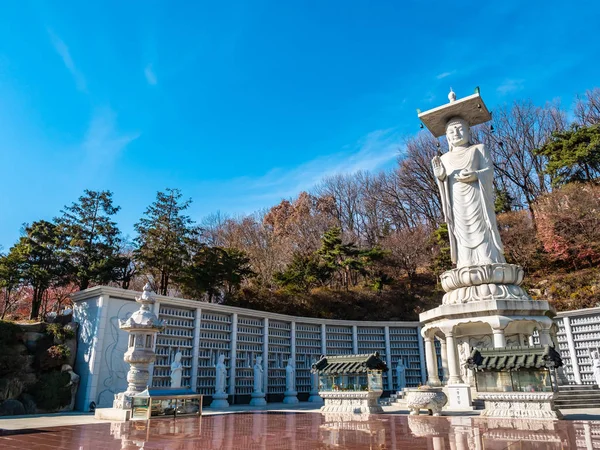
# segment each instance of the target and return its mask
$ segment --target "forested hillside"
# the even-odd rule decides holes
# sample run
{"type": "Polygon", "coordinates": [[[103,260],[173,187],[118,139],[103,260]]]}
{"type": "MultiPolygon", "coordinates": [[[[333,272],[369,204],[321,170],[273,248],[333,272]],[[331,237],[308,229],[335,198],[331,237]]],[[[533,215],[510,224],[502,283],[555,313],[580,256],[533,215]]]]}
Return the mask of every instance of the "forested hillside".
{"type": "MultiPolygon", "coordinates": [[[[66,305],[70,292],[104,283],[138,291],[149,278],[158,293],[290,314],[349,319],[416,319],[419,312],[440,304],[442,294],[437,275],[451,267],[446,228],[442,222],[440,200],[430,161],[446,146],[423,131],[407,139],[399,149],[398,165],[388,172],[343,174],[327,178],[308,192],[303,192],[266,210],[241,218],[219,213],[196,221],[185,213],[190,203],[178,189],[162,190],[136,225],[136,237],[131,242],[124,238],[115,221],[118,210],[109,191],[86,191],[75,203],[62,209],[52,221],[40,220],[27,225],[21,238],[0,257],[0,285],[2,289],[0,318],[36,317],[66,305]]],[[[526,268],[526,286],[534,298],[548,299],[560,310],[594,306],[600,303],[600,185],[600,88],[587,92],[565,108],[556,103],[537,105],[525,100],[495,109],[492,123],[475,129],[475,139],[488,145],[495,159],[496,210],[507,259],[526,268]]]]}

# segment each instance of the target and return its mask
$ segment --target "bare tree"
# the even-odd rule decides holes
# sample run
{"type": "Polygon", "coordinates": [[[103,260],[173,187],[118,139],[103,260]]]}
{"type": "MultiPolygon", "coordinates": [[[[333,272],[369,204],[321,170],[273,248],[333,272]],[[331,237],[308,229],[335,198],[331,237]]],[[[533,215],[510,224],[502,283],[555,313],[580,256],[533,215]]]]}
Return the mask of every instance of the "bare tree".
{"type": "Polygon", "coordinates": [[[395,174],[398,178],[397,183],[403,201],[413,217],[411,226],[415,226],[424,222],[432,228],[436,227],[441,221],[441,200],[430,160],[446,145],[445,141],[441,143],[429,134],[423,132],[406,141],[406,152],[399,160],[399,167],[395,174]]]}
{"type": "Polygon", "coordinates": [[[417,270],[430,262],[432,257],[428,244],[431,232],[425,225],[420,225],[412,228],[407,228],[399,230],[386,237],[383,243],[384,248],[390,251],[389,258],[393,266],[401,269],[408,277],[411,282],[417,273],[417,270]]]}
{"type": "Polygon", "coordinates": [[[574,110],[576,121],[579,125],[588,126],[600,123],[600,88],[594,88],[594,89],[586,91],[585,95],[581,96],[577,98],[574,110]]]}
{"type": "Polygon", "coordinates": [[[358,228],[359,220],[358,216],[360,212],[360,191],[361,187],[356,177],[351,174],[339,174],[324,179],[314,190],[314,194],[320,197],[328,197],[334,200],[334,209],[331,211],[334,215],[333,219],[339,223],[344,233],[354,240],[360,236],[360,232],[358,228]]]}
{"type": "Polygon", "coordinates": [[[531,209],[537,197],[549,191],[551,185],[551,181],[545,172],[546,158],[536,154],[535,150],[541,147],[555,130],[563,130],[566,126],[566,116],[557,104],[548,104],[543,107],[536,106],[530,101],[514,102],[510,108],[505,106],[494,112],[493,130],[485,128],[482,134],[482,141],[491,147],[494,157],[497,175],[504,185],[513,185],[516,189],[508,189],[516,194],[515,201],[531,209]]]}

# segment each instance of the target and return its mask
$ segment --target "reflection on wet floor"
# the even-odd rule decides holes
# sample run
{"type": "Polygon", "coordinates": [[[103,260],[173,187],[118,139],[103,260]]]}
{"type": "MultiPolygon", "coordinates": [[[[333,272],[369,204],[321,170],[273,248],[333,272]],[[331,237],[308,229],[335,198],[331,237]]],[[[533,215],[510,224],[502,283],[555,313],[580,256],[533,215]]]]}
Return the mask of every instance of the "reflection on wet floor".
{"type": "Polygon", "coordinates": [[[25,433],[0,436],[0,449],[27,449],[169,449],[173,450],[204,449],[395,449],[459,450],[474,449],[489,450],[512,449],[589,449],[600,448],[600,421],[540,421],[520,419],[487,419],[476,417],[438,417],[383,414],[371,416],[305,413],[241,413],[171,419],[158,419],[120,423],[108,423],[29,430],[25,433]]]}

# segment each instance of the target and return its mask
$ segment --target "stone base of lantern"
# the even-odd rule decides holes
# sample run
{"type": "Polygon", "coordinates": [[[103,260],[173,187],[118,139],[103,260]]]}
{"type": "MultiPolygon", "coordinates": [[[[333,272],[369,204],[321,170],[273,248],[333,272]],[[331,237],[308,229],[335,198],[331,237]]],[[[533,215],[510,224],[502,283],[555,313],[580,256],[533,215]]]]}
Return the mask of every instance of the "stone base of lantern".
{"type": "Polygon", "coordinates": [[[284,394],[283,404],[298,404],[299,402],[298,398],[297,397],[297,391],[286,391],[284,394]]]}
{"type": "Polygon", "coordinates": [[[512,419],[562,419],[562,413],[554,406],[555,393],[551,392],[503,392],[501,393],[479,393],[478,398],[484,400],[485,408],[481,413],[481,417],[512,419]]]}
{"type": "Polygon", "coordinates": [[[251,395],[250,405],[253,406],[263,406],[267,405],[264,392],[253,392],[251,395]]]}
{"type": "Polygon", "coordinates": [[[215,393],[212,397],[213,399],[210,405],[211,408],[226,408],[230,406],[228,402],[228,394],[224,393],[215,393]]]}
{"type": "Polygon", "coordinates": [[[323,413],[345,413],[360,414],[383,413],[383,408],[377,403],[383,391],[322,391],[318,394],[324,399],[324,406],[319,410],[323,413]]]}

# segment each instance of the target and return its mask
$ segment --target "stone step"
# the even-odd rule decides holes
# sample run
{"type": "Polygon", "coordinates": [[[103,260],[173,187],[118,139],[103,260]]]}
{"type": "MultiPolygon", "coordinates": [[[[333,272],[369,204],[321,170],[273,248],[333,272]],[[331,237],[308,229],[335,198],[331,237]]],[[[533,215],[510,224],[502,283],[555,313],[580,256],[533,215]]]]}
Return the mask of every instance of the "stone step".
{"type": "Polygon", "coordinates": [[[568,399],[587,399],[595,401],[600,400],[600,391],[592,393],[588,392],[582,392],[574,391],[576,392],[564,393],[558,393],[555,399],[557,400],[568,399]]]}
{"type": "Polygon", "coordinates": [[[590,400],[580,399],[577,399],[573,400],[565,400],[561,401],[561,400],[554,401],[554,404],[558,407],[563,407],[573,405],[577,405],[582,404],[589,405],[590,408],[594,407],[596,408],[598,407],[598,403],[597,401],[593,402],[588,401],[590,400]]]}
{"type": "Polygon", "coordinates": [[[575,389],[569,389],[565,390],[559,389],[558,392],[561,393],[569,393],[578,392],[595,393],[600,392],[600,389],[595,388],[593,389],[573,388],[575,389]]]}
{"type": "Polygon", "coordinates": [[[559,410],[574,409],[584,409],[597,408],[597,405],[588,403],[575,403],[563,404],[559,404],[555,402],[555,407],[559,409],[559,410]]]}
{"type": "Polygon", "coordinates": [[[559,392],[576,390],[583,390],[587,391],[594,390],[599,390],[600,392],[600,388],[597,386],[599,385],[591,384],[581,384],[577,385],[561,385],[557,388],[559,392]]]}
{"type": "Polygon", "coordinates": [[[554,405],[561,407],[575,404],[579,405],[580,404],[585,404],[590,406],[588,407],[598,407],[599,402],[596,400],[591,401],[588,399],[584,399],[578,398],[576,399],[559,399],[554,401],[554,405]]]}

